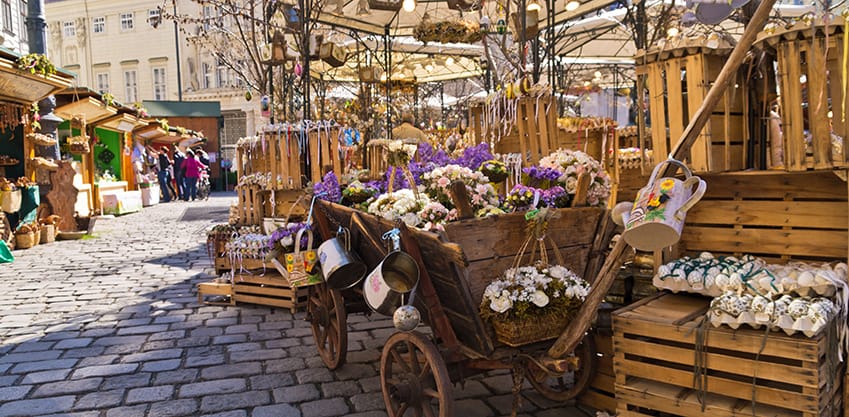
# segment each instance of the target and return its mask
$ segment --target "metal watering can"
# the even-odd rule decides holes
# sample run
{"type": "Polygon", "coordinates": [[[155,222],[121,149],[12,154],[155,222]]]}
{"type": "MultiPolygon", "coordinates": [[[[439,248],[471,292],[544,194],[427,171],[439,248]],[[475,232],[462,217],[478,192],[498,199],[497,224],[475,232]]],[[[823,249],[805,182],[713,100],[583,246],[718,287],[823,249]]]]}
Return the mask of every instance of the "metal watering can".
{"type": "Polygon", "coordinates": [[[419,278],[419,271],[417,263],[411,256],[400,250],[400,232],[397,228],[392,230],[383,235],[383,239],[391,241],[391,250],[381,262],[365,279],[363,285],[363,294],[367,304],[373,311],[388,316],[393,316],[396,326],[400,330],[412,330],[418,323],[420,316],[417,310],[412,305],[412,301],[419,278]],[[411,294],[404,303],[404,299],[407,294],[411,294]]]}
{"type": "Polygon", "coordinates": [[[614,216],[621,215],[625,230],[621,236],[628,244],[637,249],[645,251],[652,251],[673,245],[680,239],[687,211],[701,199],[706,190],[706,182],[693,174],[686,165],[679,161],[670,158],[655,167],[647,185],[640,190],[629,211],[624,204],[617,205],[614,216]],[[681,168],[685,176],[684,181],[671,177],[658,178],[661,168],[668,164],[675,165],[681,168]]]}
{"type": "Polygon", "coordinates": [[[322,274],[328,287],[341,290],[353,287],[363,279],[367,271],[367,267],[357,254],[350,249],[350,236],[347,230],[340,226],[335,237],[327,240],[318,247],[318,257],[322,267],[322,274]]]}

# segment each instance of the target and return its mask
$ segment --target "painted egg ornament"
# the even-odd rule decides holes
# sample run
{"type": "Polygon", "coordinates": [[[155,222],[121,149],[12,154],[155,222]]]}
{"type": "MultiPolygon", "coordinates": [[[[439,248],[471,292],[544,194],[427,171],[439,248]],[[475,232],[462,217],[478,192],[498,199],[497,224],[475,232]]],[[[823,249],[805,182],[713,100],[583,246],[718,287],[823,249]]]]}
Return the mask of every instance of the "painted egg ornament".
{"type": "Polygon", "coordinates": [[[486,32],[488,31],[491,24],[491,19],[487,16],[485,15],[480,18],[480,23],[479,21],[481,32],[486,32]]]}
{"type": "Polygon", "coordinates": [[[303,72],[303,68],[300,62],[299,62],[295,64],[294,69],[294,74],[299,77],[302,76],[303,72]]]}
{"type": "Polygon", "coordinates": [[[809,271],[805,271],[798,275],[797,281],[800,287],[806,287],[804,288],[811,287],[814,283],[814,275],[809,271]]]}
{"type": "Polygon", "coordinates": [[[802,299],[794,299],[789,305],[787,311],[791,317],[795,320],[807,315],[808,314],[809,304],[806,300],[802,299]]]}
{"type": "Polygon", "coordinates": [[[251,101],[252,99],[252,94],[250,90],[246,91],[244,96],[246,101],[251,101]]]}
{"type": "Polygon", "coordinates": [[[501,35],[505,34],[507,30],[507,25],[505,19],[502,18],[497,20],[496,25],[496,32],[501,35]]]}

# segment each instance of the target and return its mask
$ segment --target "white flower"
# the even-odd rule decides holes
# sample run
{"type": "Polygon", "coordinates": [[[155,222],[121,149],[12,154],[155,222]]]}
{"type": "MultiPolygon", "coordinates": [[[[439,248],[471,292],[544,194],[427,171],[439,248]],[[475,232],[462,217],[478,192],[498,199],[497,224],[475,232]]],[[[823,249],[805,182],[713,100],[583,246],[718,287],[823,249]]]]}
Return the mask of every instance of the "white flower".
{"type": "Polygon", "coordinates": [[[542,290],[538,290],[533,293],[532,297],[531,302],[538,307],[543,307],[549,304],[549,298],[542,290]]]}
{"type": "Polygon", "coordinates": [[[294,240],[292,236],[293,235],[289,235],[284,237],[281,239],[281,245],[285,247],[288,247],[294,244],[294,240]]]}
{"type": "Polygon", "coordinates": [[[500,296],[492,300],[490,304],[490,308],[494,311],[501,313],[505,312],[511,308],[513,304],[508,293],[505,289],[500,296]]]}

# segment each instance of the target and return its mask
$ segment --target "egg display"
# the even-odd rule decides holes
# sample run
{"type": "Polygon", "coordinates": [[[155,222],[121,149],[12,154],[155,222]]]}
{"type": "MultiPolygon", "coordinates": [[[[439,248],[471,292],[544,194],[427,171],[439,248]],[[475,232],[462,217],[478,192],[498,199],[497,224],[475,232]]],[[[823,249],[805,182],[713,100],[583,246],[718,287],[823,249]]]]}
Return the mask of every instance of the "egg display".
{"type": "Polygon", "coordinates": [[[728,291],[713,299],[708,315],[709,320],[714,327],[725,325],[736,329],[745,324],[757,329],[764,325],[774,330],[780,330],[789,335],[800,332],[811,338],[822,331],[829,322],[836,317],[839,311],[836,305],[826,297],[807,297],[783,295],[774,300],[759,295],[739,294],[733,291],[728,291]]]}

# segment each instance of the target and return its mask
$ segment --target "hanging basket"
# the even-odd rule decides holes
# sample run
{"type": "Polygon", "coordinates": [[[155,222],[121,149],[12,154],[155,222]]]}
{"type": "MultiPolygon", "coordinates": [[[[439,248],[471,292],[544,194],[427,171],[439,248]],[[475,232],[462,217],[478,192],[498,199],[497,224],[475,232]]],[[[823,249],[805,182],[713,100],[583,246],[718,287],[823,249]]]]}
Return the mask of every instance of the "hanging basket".
{"type": "Polygon", "coordinates": [[[500,342],[512,347],[516,347],[557,338],[568,325],[571,320],[567,317],[559,316],[555,314],[548,314],[550,315],[537,316],[527,320],[521,320],[517,319],[509,320],[493,320],[492,324],[496,334],[496,339],[500,342]]]}
{"type": "Polygon", "coordinates": [[[26,137],[36,145],[39,146],[53,146],[57,143],[56,139],[50,136],[40,133],[29,133],[26,137]]]}
{"type": "Polygon", "coordinates": [[[72,154],[79,155],[87,154],[91,152],[90,145],[88,141],[88,136],[74,136],[68,138],[69,150],[72,154]]]}
{"type": "Polygon", "coordinates": [[[79,114],[75,114],[77,115],[73,115],[70,121],[70,125],[71,129],[76,129],[81,131],[81,132],[85,130],[86,126],[86,119],[85,115],[79,114]]]}
{"type": "Polygon", "coordinates": [[[391,11],[395,12],[400,11],[402,5],[402,1],[382,0],[368,0],[368,5],[371,10],[380,10],[391,11]]]}
{"type": "Polygon", "coordinates": [[[341,47],[335,43],[327,42],[320,45],[320,58],[331,66],[334,67],[339,67],[343,65],[347,59],[347,52],[341,47]]]}
{"type": "Polygon", "coordinates": [[[358,73],[359,71],[359,77],[361,82],[369,83],[378,82],[380,79],[381,71],[379,67],[373,66],[368,66],[364,67],[360,67],[358,73]]]}

